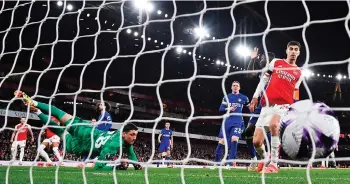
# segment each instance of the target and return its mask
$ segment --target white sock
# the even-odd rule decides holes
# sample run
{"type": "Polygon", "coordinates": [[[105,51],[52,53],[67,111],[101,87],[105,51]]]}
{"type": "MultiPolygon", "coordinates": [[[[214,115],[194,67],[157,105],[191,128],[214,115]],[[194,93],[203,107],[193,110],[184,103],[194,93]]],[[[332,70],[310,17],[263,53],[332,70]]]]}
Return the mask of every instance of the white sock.
{"type": "Polygon", "coordinates": [[[38,104],[38,102],[34,100],[32,100],[34,106],[36,107],[38,104]]]}
{"type": "Polygon", "coordinates": [[[271,136],[271,160],[272,158],[271,162],[275,164],[277,164],[279,155],[279,152],[280,140],[278,136],[271,136]]]}
{"type": "Polygon", "coordinates": [[[266,157],[265,146],[263,143],[260,147],[256,148],[256,150],[259,155],[262,159],[265,159],[266,157]]]}
{"type": "Polygon", "coordinates": [[[12,160],[16,160],[17,150],[16,148],[11,148],[12,160]]]}
{"type": "Polygon", "coordinates": [[[54,147],[53,150],[54,153],[57,158],[58,158],[59,162],[63,161],[62,160],[62,158],[58,150],[58,147],[54,147]]]}
{"type": "Polygon", "coordinates": [[[23,160],[24,154],[24,148],[21,148],[20,151],[20,162],[24,161],[23,160]]]}
{"type": "Polygon", "coordinates": [[[37,115],[40,115],[42,113],[39,109],[35,112],[33,112],[37,115]]]}
{"type": "Polygon", "coordinates": [[[256,155],[254,158],[252,158],[250,159],[256,161],[257,159],[256,155]]]}
{"type": "Polygon", "coordinates": [[[47,162],[52,162],[48,155],[45,151],[44,148],[45,150],[45,145],[40,145],[39,148],[39,153],[46,161],[47,162]]]}

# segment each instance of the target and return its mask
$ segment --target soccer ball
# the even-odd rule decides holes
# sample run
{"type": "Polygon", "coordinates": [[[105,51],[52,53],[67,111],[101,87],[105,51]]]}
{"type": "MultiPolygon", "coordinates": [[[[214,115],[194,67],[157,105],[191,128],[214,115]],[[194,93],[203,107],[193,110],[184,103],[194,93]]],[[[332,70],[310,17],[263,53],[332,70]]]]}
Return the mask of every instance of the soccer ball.
{"type": "Polygon", "coordinates": [[[314,148],[311,139],[313,139],[315,144],[315,152],[316,150],[315,158],[324,158],[330,155],[335,149],[338,143],[340,134],[340,129],[338,120],[335,118],[333,113],[327,105],[323,103],[314,103],[310,100],[302,100],[293,104],[285,116],[282,118],[280,126],[280,134],[281,146],[284,152],[291,158],[297,160],[307,160],[311,158],[314,148]]]}

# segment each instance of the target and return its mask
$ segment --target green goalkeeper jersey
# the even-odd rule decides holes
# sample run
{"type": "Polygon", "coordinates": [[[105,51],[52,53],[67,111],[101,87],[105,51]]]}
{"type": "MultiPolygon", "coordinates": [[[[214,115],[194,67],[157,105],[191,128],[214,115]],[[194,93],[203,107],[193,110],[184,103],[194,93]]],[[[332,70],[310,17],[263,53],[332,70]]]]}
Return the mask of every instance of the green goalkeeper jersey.
{"type": "Polygon", "coordinates": [[[138,161],[132,145],[125,143],[120,137],[120,131],[110,131],[106,132],[95,129],[93,129],[90,125],[88,126],[81,125],[83,123],[89,124],[89,123],[79,118],[75,118],[72,124],[79,123],[80,125],[72,126],[67,129],[70,134],[66,134],[66,139],[67,151],[75,154],[84,156],[88,156],[91,150],[90,158],[98,157],[98,160],[95,165],[95,169],[106,170],[110,170],[114,168],[110,166],[106,166],[106,163],[97,162],[105,160],[107,155],[114,155],[120,151],[120,146],[122,146],[122,151],[128,155],[128,159],[134,161],[138,161]]]}
{"type": "MultiPolygon", "coordinates": [[[[98,160],[94,167],[97,169],[113,169],[113,167],[107,166],[106,167],[106,163],[97,162],[105,160],[107,155],[113,156],[120,151],[120,147],[122,146],[122,153],[126,153],[128,155],[128,159],[133,161],[137,161],[137,158],[132,146],[131,144],[126,144],[120,136],[120,131],[112,131],[106,132],[98,130],[93,128],[89,122],[81,119],[75,116],[74,118],[64,122],[64,126],[65,125],[69,134],[65,134],[64,127],[57,127],[57,123],[51,119],[46,115],[42,113],[37,111],[38,116],[44,126],[48,121],[48,125],[56,127],[49,127],[50,130],[59,136],[65,139],[65,147],[67,152],[75,154],[81,156],[89,156],[90,150],[91,152],[90,158],[98,157],[98,160]]],[[[52,109],[52,115],[56,117],[57,119],[61,119],[66,113],[59,109],[54,106],[51,106],[47,104],[37,102],[37,107],[42,110],[49,111],[48,109],[52,109]]]]}
{"type": "MultiPolygon", "coordinates": [[[[122,146],[122,151],[128,155],[128,159],[134,161],[138,161],[132,145],[124,143],[123,139],[120,139],[120,131],[114,131],[104,132],[97,130],[95,130],[95,131],[97,135],[96,140],[93,144],[92,152],[97,154],[91,154],[94,155],[98,155],[98,160],[105,160],[107,155],[114,155],[120,151],[120,146],[122,146]]],[[[97,161],[94,168],[98,169],[109,170],[114,168],[106,165],[106,163],[101,163],[97,161]]],[[[90,151],[90,148],[89,150],[86,151],[90,151]]]]}

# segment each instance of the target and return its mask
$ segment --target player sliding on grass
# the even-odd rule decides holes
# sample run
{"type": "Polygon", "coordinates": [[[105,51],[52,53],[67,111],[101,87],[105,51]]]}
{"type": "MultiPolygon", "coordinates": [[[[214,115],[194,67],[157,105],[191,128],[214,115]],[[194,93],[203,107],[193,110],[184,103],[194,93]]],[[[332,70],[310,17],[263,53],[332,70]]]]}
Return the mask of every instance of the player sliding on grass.
{"type": "MultiPolygon", "coordinates": [[[[67,129],[69,134],[64,135],[65,141],[66,151],[80,156],[85,156],[89,154],[91,149],[91,158],[98,156],[98,159],[95,165],[95,169],[102,170],[112,170],[112,167],[100,162],[106,160],[106,156],[115,154],[119,152],[121,146],[123,147],[123,151],[128,155],[128,159],[137,162],[138,160],[132,146],[136,139],[138,132],[138,128],[133,124],[128,124],[124,126],[122,133],[122,140],[120,140],[120,131],[113,131],[105,132],[93,128],[89,122],[81,119],[79,117],[73,116],[63,111],[52,105],[39,102],[33,100],[23,92],[19,91],[15,91],[15,96],[23,98],[26,105],[29,105],[32,111],[37,114],[41,121],[45,124],[48,122],[49,116],[41,112],[42,111],[51,112],[51,115],[58,119],[67,129]]],[[[62,137],[64,134],[64,129],[60,128],[50,128],[53,132],[62,137]]],[[[139,164],[133,164],[135,169],[138,170],[143,169],[139,164]]],[[[57,127],[57,125],[54,121],[50,120],[48,125],[57,127]]],[[[125,169],[125,165],[121,165],[118,169],[125,169]]]]}

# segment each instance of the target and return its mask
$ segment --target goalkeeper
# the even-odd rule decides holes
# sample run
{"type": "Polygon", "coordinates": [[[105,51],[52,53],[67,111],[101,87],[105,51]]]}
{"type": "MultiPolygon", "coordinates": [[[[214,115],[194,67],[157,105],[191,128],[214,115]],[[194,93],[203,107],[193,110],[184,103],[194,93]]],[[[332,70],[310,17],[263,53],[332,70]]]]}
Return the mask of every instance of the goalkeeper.
{"type": "MultiPolygon", "coordinates": [[[[49,116],[41,112],[41,110],[47,112],[51,111],[52,116],[53,116],[60,120],[61,124],[67,127],[68,134],[65,135],[66,151],[80,156],[87,156],[91,152],[90,157],[94,158],[98,155],[98,159],[95,165],[95,169],[100,170],[112,170],[113,166],[107,166],[107,164],[99,162],[106,160],[106,156],[114,155],[120,151],[120,146],[123,146],[123,151],[128,155],[128,159],[137,162],[138,160],[132,146],[136,139],[138,133],[138,129],[135,125],[130,123],[124,126],[122,133],[122,140],[120,140],[120,131],[113,131],[105,132],[93,128],[90,123],[75,116],[73,116],[63,111],[52,105],[39,102],[33,100],[23,92],[16,90],[15,95],[23,98],[26,105],[30,105],[32,111],[37,114],[43,124],[47,123],[49,116]]],[[[60,128],[48,128],[61,137],[64,136],[64,129],[60,128]]],[[[135,170],[142,170],[141,166],[133,163],[135,170]]],[[[122,164],[116,169],[126,169],[126,164],[122,164]]],[[[50,120],[48,125],[55,126],[58,124],[50,120]]]]}

